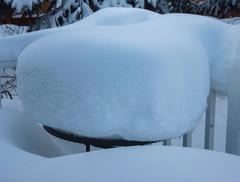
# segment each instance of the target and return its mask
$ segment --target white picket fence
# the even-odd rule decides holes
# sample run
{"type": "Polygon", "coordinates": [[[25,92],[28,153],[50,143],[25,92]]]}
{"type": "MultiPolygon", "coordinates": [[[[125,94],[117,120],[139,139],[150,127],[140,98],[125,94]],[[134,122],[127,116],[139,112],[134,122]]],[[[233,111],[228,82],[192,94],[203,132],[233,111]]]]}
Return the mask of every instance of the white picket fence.
{"type": "MultiPolygon", "coordinates": [[[[228,112],[226,132],[226,147],[225,151],[228,153],[240,155],[240,67],[234,67],[230,75],[229,80],[228,103],[228,112]]],[[[205,135],[204,148],[207,149],[213,150],[214,146],[214,138],[215,116],[216,95],[216,91],[212,90],[211,91],[208,98],[208,106],[206,111],[205,124],[205,135]]],[[[1,61],[0,59],[0,75],[2,68],[15,67],[17,62],[16,60],[7,60],[1,61]]],[[[183,136],[183,147],[191,147],[192,143],[192,134],[188,133],[183,136]]],[[[171,140],[165,140],[162,145],[171,145],[171,140]]],[[[1,107],[1,97],[0,99],[0,109],[1,107]]]]}

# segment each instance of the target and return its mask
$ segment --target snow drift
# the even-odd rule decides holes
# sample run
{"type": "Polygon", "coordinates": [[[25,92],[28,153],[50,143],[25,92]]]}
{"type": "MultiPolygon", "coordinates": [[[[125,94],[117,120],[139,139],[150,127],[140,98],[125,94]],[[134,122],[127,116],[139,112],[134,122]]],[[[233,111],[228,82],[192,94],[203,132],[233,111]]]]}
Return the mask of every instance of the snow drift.
{"type": "Polygon", "coordinates": [[[62,140],[54,137],[50,135],[37,123],[31,120],[30,118],[18,111],[11,110],[7,109],[1,109],[0,112],[0,161],[0,181],[5,181],[1,179],[1,177],[5,170],[12,170],[15,166],[23,164],[33,162],[31,163],[42,161],[48,158],[60,156],[70,154],[82,152],[84,150],[82,146],[78,147],[74,144],[62,140]]]}
{"type": "Polygon", "coordinates": [[[132,147],[112,149],[96,151],[88,153],[74,155],[57,158],[27,165],[22,164],[22,166],[11,170],[12,173],[3,173],[4,182],[42,182],[49,181],[49,179],[54,182],[77,182],[81,181],[88,182],[97,182],[101,181],[108,182],[155,182],[159,181],[170,182],[177,182],[181,181],[188,182],[214,182],[212,181],[224,182],[229,181],[234,182],[238,182],[240,177],[239,169],[240,167],[240,158],[237,156],[212,151],[189,148],[160,146],[147,146],[143,147],[132,147]]]}
{"type": "Polygon", "coordinates": [[[154,12],[142,9],[134,8],[105,8],[105,9],[95,12],[94,15],[86,17],[86,18],[81,21],[78,22],[71,25],[70,26],[78,27],[87,26],[106,25],[110,25],[108,26],[115,25],[129,25],[133,24],[142,23],[156,17],[160,16],[159,14],[154,12]]]}
{"type": "Polygon", "coordinates": [[[148,19],[153,18],[160,15],[159,14],[146,10],[141,9],[137,9],[131,8],[131,12],[129,10],[130,8],[106,8],[97,12],[92,16],[87,17],[81,21],[75,23],[67,26],[56,28],[47,29],[39,31],[12,36],[6,37],[0,37],[0,60],[17,60],[20,54],[29,44],[42,37],[49,34],[56,32],[64,31],[79,28],[104,24],[116,24],[113,22],[118,22],[117,24],[130,24],[148,20],[148,19]]]}
{"type": "MultiPolygon", "coordinates": [[[[129,140],[160,140],[179,136],[193,129],[197,124],[205,110],[209,87],[209,81],[208,58],[207,53],[200,39],[194,34],[172,23],[176,16],[154,16],[153,18],[143,19],[141,14],[139,21],[127,22],[123,26],[121,20],[119,25],[114,21],[99,21],[100,25],[91,26],[57,33],[46,36],[36,41],[26,48],[20,56],[18,66],[18,83],[19,93],[26,113],[40,123],[56,128],[62,129],[90,137],[113,138],[121,138],[129,140]]],[[[115,12],[109,10],[103,13],[106,18],[115,12]]],[[[124,11],[132,11],[132,8],[124,11]]],[[[87,19],[91,20],[91,16],[87,19]]]]}
{"type": "Polygon", "coordinates": [[[0,149],[1,147],[0,156],[0,180],[3,175],[7,171],[14,168],[18,164],[41,161],[46,157],[42,156],[58,156],[60,153],[57,146],[49,136],[38,124],[31,121],[20,113],[15,111],[0,109],[0,149]]]}

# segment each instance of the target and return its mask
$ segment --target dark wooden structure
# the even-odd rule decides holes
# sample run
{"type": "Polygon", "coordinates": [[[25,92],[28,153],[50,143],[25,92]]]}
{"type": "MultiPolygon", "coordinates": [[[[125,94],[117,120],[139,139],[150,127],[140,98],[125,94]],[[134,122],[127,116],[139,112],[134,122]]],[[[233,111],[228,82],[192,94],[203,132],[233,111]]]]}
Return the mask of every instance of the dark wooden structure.
{"type": "Polygon", "coordinates": [[[8,18],[4,17],[6,18],[0,18],[0,24],[11,24],[21,26],[29,26],[35,23],[37,18],[38,17],[22,17],[18,18],[14,17],[6,17],[8,18]]]}
{"type": "Polygon", "coordinates": [[[4,3],[0,3],[0,24],[11,24],[21,26],[29,26],[35,24],[37,19],[38,18],[43,15],[47,13],[51,10],[51,8],[53,5],[51,0],[44,0],[39,6],[34,8],[32,11],[33,12],[28,12],[24,11],[19,13],[15,13],[15,10],[11,8],[11,6],[4,3]]]}

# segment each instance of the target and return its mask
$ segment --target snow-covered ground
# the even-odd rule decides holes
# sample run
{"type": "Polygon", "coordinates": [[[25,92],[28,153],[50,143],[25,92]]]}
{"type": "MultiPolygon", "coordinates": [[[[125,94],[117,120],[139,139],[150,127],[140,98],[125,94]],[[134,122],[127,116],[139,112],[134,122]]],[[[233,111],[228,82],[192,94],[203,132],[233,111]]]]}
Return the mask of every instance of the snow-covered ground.
{"type": "Polygon", "coordinates": [[[204,182],[238,182],[240,177],[239,171],[240,165],[240,158],[237,156],[221,153],[203,150],[176,147],[148,146],[143,147],[119,148],[99,151],[62,157],[49,160],[44,160],[33,163],[13,167],[11,172],[7,171],[3,176],[4,182],[48,182],[49,180],[53,182],[77,182],[81,181],[86,182],[204,182]]]}

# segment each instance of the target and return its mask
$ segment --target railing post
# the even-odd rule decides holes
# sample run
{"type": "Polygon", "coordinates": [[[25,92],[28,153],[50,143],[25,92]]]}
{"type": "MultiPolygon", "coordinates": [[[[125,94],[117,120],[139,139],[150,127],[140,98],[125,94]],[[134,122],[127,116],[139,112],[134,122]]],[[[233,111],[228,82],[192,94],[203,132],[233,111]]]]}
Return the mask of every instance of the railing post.
{"type": "Polygon", "coordinates": [[[168,140],[163,140],[163,145],[166,146],[170,146],[171,144],[171,140],[170,139],[168,140]]]}
{"type": "Polygon", "coordinates": [[[240,155],[240,65],[236,65],[231,71],[229,79],[228,101],[228,109],[227,124],[226,143],[226,152],[228,153],[240,155]]]}
{"type": "Polygon", "coordinates": [[[191,147],[192,145],[192,133],[190,132],[188,133],[183,135],[183,147],[191,147]]]}
{"type": "Polygon", "coordinates": [[[0,110],[2,107],[2,101],[1,97],[2,89],[1,80],[2,72],[2,68],[0,66],[0,110]]]}
{"type": "Polygon", "coordinates": [[[216,92],[213,90],[211,90],[209,94],[207,102],[208,104],[206,111],[205,122],[205,138],[204,147],[205,149],[209,149],[213,150],[214,148],[214,132],[215,118],[215,114],[216,96],[216,92]]]}

